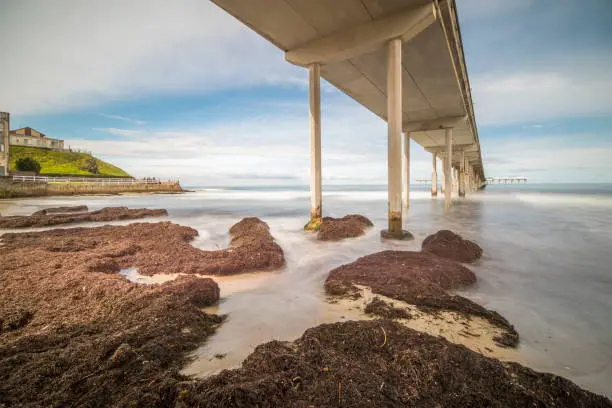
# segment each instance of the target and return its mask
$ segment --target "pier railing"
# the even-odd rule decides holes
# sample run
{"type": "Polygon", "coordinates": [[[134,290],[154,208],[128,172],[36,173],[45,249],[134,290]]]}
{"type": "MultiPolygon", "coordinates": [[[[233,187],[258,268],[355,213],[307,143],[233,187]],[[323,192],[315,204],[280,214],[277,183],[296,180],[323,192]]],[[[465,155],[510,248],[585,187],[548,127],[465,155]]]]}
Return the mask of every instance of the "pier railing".
{"type": "Polygon", "coordinates": [[[527,179],[526,177],[518,176],[512,176],[510,177],[490,177],[486,179],[486,184],[507,184],[520,183],[522,182],[527,183],[527,179]]]}
{"type": "Polygon", "coordinates": [[[103,184],[163,184],[160,180],[152,178],[139,179],[129,178],[102,178],[80,177],[57,177],[35,176],[12,176],[12,180],[15,181],[31,183],[90,183],[103,184]]]}

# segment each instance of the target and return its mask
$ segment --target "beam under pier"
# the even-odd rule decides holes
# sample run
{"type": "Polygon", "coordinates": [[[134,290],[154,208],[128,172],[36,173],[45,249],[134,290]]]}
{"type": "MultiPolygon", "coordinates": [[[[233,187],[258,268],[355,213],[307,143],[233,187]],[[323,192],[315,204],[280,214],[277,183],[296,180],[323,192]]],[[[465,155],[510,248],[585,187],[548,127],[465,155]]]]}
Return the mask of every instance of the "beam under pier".
{"type": "Polygon", "coordinates": [[[320,65],[315,63],[308,67],[309,75],[309,98],[310,120],[310,178],[311,200],[310,222],[305,226],[305,230],[318,230],[322,219],[322,184],[321,161],[321,124],[320,89],[320,65]]]}
{"type": "Polygon", "coordinates": [[[388,143],[388,229],[381,231],[381,237],[389,239],[400,239],[413,238],[411,234],[402,230],[402,113],[402,38],[394,38],[387,43],[387,99],[388,143]]]}
{"type": "Polygon", "coordinates": [[[445,135],[446,155],[444,165],[445,189],[444,193],[445,195],[445,208],[450,209],[452,202],[452,141],[452,128],[446,128],[445,131],[445,135]]]}

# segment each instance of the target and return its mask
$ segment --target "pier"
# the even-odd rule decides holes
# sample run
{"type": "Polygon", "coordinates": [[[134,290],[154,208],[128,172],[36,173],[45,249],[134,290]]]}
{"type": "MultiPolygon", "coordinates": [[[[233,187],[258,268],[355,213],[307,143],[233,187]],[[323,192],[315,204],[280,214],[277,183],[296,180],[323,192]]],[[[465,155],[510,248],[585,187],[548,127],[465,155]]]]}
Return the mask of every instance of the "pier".
{"type": "Polygon", "coordinates": [[[388,123],[388,228],[382,236],[400,239],[410,236],[402,228],[403,215],[409,210],[410,170],[410,138],[432,154],[432,196],[437,197],[438,173],[438,159],[442,160],[442,170],[445,208],[451,208],[453,189],[462,197],[481,187],[486,179],[481,153],[456,8],[455,0],[354,0],[332,1],[268,0],[253,2],[240,0],[211,0],[216,4],[283,51],[287,61],[308,70],[309,80],[311,168],[311,220],[318,220],[322,217],[321,118],[320,78],[324,79],[388,123]]]}
{"type": "Polygon", "coordinates": [[[521,177],[513,176],[511,177],[490,177],[486,178],[485,183],[488,184],[512,184],[517,183],[517,184],[522,182],[527,183],[527,178],[525,177],[521,177]]]}

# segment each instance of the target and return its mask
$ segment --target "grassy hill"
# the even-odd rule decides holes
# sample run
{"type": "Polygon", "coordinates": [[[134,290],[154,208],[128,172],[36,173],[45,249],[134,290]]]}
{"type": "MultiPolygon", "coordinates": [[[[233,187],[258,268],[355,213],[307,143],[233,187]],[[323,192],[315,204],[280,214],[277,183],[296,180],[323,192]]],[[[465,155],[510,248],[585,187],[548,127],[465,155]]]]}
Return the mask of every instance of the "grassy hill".
{"type": "Polygon", "coordinates": [[[85,153],[67,152],[60,152],[42,148],[35,147],[15,146],[10,146],[10,167],[12,171],[16,171],[15,163],[19,158],[26,157],[30,157],[37,161],[41,166],[40,174],[46,176],[111,177],[132,177],[121,169],[94,157],[99,173],[95,174],[85,170],[87,162],[92,156],[85,153]]]}

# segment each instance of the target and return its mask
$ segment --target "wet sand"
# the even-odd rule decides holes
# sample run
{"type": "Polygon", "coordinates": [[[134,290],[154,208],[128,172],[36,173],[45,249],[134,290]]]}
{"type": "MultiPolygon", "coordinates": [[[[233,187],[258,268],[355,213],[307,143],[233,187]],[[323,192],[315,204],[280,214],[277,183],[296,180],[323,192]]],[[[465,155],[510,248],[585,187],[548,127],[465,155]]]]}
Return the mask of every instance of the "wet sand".
{"type": "MultiPolygon", "coordinates": [[[[425,312],[408,303],[374,293],[369,287],[357,285],[360,297],[350,298],[345,297],[337,298],[330,298],[330,309],[335,310],[329,315],[335,318],[340,317],[344,320],[369,320],[378,319],[379,317],[365,312],[367,306],[375,297],[394,307],[405,311],[410,315],[409,319],[398,318],[394,320],[406,327],[435,336],[440,336],[453,343],[463,345],[474,351],[489,357],[495,358],[505,361],[516,361],[519,352],[516,348],[502,347],[493,338],[503,335],[505,331],[481,317],[467,317],[463,314],[447,311],[425,312]]],[[[341,321],[339,318],[334,321],[341,321]]]]}

